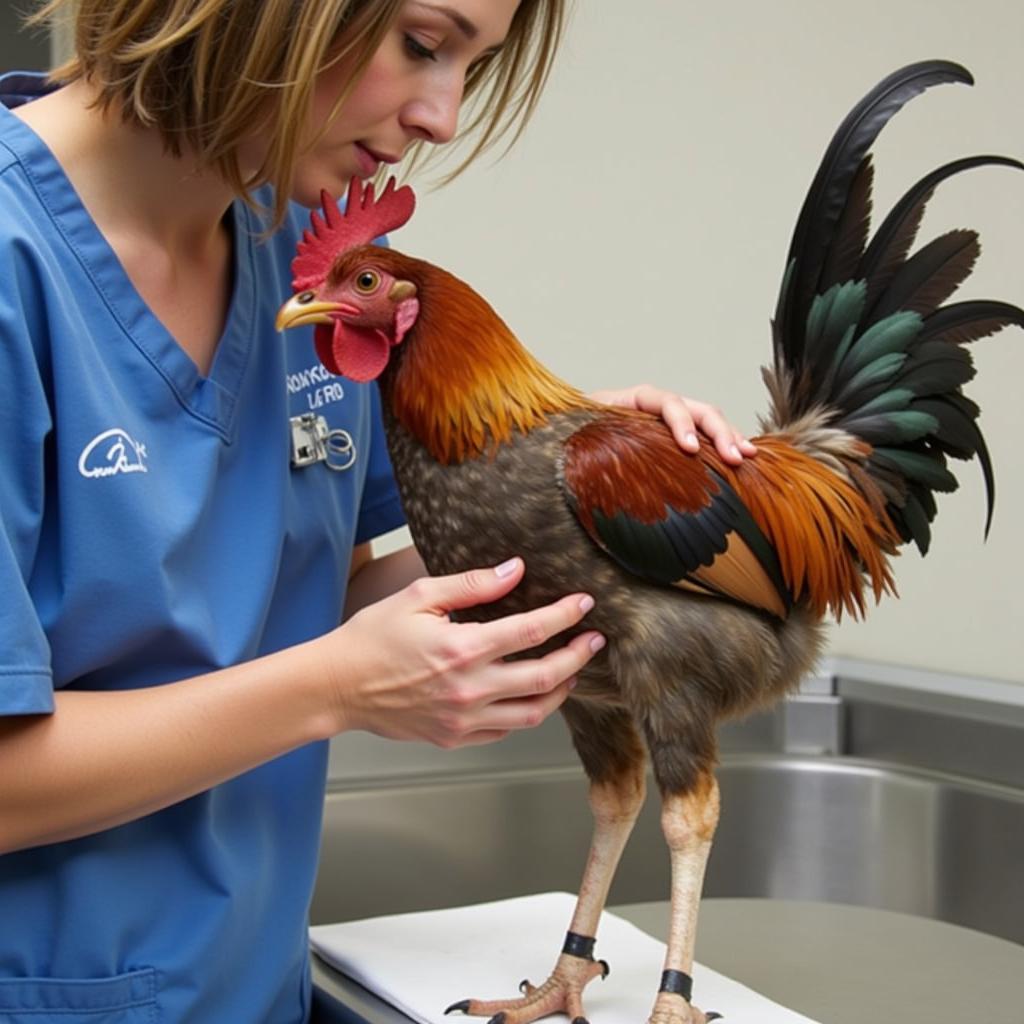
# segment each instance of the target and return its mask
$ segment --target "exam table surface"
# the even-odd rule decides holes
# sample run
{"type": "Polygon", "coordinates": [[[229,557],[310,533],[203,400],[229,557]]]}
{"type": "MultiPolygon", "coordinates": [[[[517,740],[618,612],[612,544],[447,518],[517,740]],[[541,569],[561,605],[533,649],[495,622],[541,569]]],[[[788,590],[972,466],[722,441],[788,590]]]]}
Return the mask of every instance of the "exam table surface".
{"type": "MultiPolygon", "coordinates": [[[[778,1002],[824,1024],[860,1024],[871,1019],[902,1024],[941,1024],[976,1020],[991,1024],[1024,1024],[1024,946],[964,928],[924,918],[870,908],[821,903],[760,899],[707,899],[701,905],[697,960],[778,1002]]],[[[313,981],[316,992],[317,1022],[352,1021],[354,1016],[373,1024],[407,1024],[410,1019],[313,956],[313,981]]],[[[612,911],[658,939],[666,939],[669,919],[668,903],[654,902],[617,906],[612,911]]]]}

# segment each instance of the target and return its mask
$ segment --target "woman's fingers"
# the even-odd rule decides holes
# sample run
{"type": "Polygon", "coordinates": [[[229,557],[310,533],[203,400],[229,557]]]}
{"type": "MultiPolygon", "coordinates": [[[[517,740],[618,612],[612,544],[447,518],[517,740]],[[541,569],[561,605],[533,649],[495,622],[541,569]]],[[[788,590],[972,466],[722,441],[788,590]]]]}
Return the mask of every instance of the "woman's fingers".
{"type": "Polygon", "coordinates": [[[448,734],[444,745],[490,742],[483,737],[536,727],[561,706],[574,687],[577,674],[605,645],[605,638],[597,631],[586,631],[565,645],[540,658],[511,661],[496,660],[478,669],[464,680],[465,687],[445,721],[448,734]]]}
{"type": "MultiPolygon", "coordinates": [[[[594,606],[594,600],[589,594],[575,593],[552,603],[526,612],[509,615],[478,626],[472,639],[464,627],[457,627],[459,633],[464,633],[467,644],[485,661],[491,661],[538,647],[556,635],[578,624],[594,606]]],[[[417,581],[407,589],[413,601],[423,609],[442,615],[452,610],[471,607],[500,599],[520,582],[524,569],[523,559],[514,558],[492,569],[473,570],[447,576],[427,577],[417,581]]]]}
{"type": "Polygon", "coordinates": [[[577,674],[605,644],[604,637],[592,630],[573,639],[570,643],[540,659],[503,663],[498,669],[499,678],[489,701],[480,708],[474,726],[474,735],[477,730],[508,732],[536,727],[565,702],[575,684],[577,674]]]}
{"type": "Polygon", "coordinates": [[[509,593],[521,580],[524,569],[523,559],[515,557],[492,568],[475,569],[445,576],[423,577],[406,588],[406,592],[422,609],[444,614],[450,611],[469,608],[495,601],[509,593]]]}
{"type": "Polygon", "coordinates": [[[594,599],[588,595],[576,593],[565,597],[551,604],[523,613],[513,614],[486,624],[482,628],[487,639],[487,648],[494,657],[501,657],[526,651],[539,646],[558,634],[578,624],[594,606],[594,599]]]}
{"type": "Polygon", "coordinates": [[[469,746],[484,745],[496,742],[506,738],[509,734],[509,730],[482,730],[470,733],[463,737],[458,746],[469,746]]]}
{"type": "Polygon", "coordinates": [[[541,658],[507,662],[503,662],[498,665],[500,681],[495,684],[500,696],[491,698],[503,701],[543,698],[564,684],[568,684],[605,645],[605,638],[597,631],[587,631],[560,648],[550,652],[541,658]]]}
{"type": "Polygon", "coordinates": [[[642,385],[635,389],[635,404],[638,409],[661,417],[671,430],[678,444],[686,451],[695,452],[699,450],[698,429],[702,429],[698,418],[697,409],[702,403],[693,402],[677,394],[647,385],[642,385]]]}
{"type": "Polygon", "coordinates": [[[350,649],[364,654],[355,667],[348,658],[339,674],[339,702],[347,728],[361,728],[395,738],[423,739],[445,748],[493,741],[509,731],[536,726],[561,705],[570,691],[570,681],[605,644],[603,635],[591,629],[545,653],[505,661],[507,656],[528,652],[580,624],[595,602],[589,595],[575,593],[540,608],[482,623],[450,621],[448,611],[497,601],[522,579],[524,564],[518,557],[497,567],[418,580],[391,597],[362,609],[341,628],[351,640],[350,649]]]}
{"type": "Polygon", "coordinates": [[[720,455],[731,464],[736,465],[742,462],[743,457],[756,454],[756,447],[731,425],[719,409],[708,404],[691,399],[683,399],[696,427],[712,441],[720,455]]]}
{"type": "Polygon", "coordinates": [[[744,457],[755,455],[757,448],[729,423],[719,409],[709,404],[648,385],[641,385],[620,391],[601,391],[592,395],[597,401],[638,409],[660,417],[670,428],[676,441],[685,452],[696,453],[699,449],[698,431],[709,438],[723,458],[732,465],[739,465],[744,457]]]}

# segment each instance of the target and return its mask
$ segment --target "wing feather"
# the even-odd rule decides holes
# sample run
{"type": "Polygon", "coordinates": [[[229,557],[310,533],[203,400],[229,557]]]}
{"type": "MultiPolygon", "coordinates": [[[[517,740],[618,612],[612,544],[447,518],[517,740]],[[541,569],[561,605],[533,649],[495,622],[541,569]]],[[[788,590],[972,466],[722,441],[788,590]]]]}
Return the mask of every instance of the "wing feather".
{"type": "Polygon", "coordinates": [[[652,582],[725,597],[785,618],[792,602],[773,548],[725,477],[710,460],[708,446],[696,457],[682,453],[662,422],[646,416],[611,414],[587,424],[566,441],[561,480],[572,510],[594,542],[626,569],[652,582]]]}

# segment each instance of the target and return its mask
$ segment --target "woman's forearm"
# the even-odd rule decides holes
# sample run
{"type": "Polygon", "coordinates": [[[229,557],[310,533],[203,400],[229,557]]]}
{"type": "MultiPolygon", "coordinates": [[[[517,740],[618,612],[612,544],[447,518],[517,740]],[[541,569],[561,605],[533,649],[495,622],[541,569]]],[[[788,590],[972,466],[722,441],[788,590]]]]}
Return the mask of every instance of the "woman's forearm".
{"type": "Polygon", "coordinates": [[[301,745],[330,736],[338,726],[316,641],[231,668],[167,685],[115,692],[57,692],[54,714],[0,719],[0,852],[76,837],[109,828],[176,803],[301,745]]]}
{"type": "MultiPolygon", "coordinates": [[[[326,670],[327,647],[333,643],[323,638],[254,661],[190,679],[140,689],[109,692],[57,691],[54,714],[0,717],[0,852],[68,839],[113,827],[183,800],[306,743],[328,737],[346,727],[326,670]]],[[[349,614],[390,594],[426,572],[413,547],[361,565],[352,577],[349,614]]]]}

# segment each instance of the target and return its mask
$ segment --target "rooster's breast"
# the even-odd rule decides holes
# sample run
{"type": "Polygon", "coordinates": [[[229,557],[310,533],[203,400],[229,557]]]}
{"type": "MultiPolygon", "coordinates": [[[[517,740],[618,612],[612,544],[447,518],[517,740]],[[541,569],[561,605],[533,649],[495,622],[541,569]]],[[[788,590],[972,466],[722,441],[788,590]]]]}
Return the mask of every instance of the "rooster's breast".
{"type": "Polygon", "coordinates": [[[386,423],[392,462],[412,537],[431,574],[438,575],[495,565],[513,556],[521,556],[527,565],[524,580],[504,601],[480,610],[481,619],[535,607],[574,591],[610,590],[623,573],[589,540],[570,509],[558,480],[558,463],[565,439],[593,417],[593,413],[581,412],[552,416],[546,425],[498,446],[496,451],[455,464],[441,465],[394,420],[386,423]]]}

